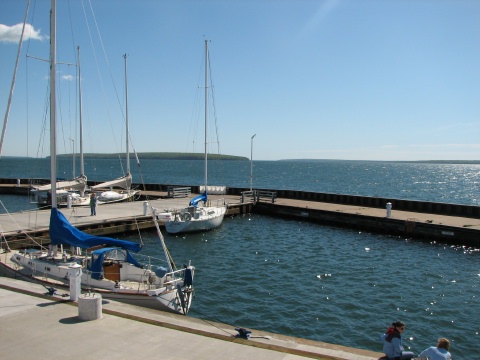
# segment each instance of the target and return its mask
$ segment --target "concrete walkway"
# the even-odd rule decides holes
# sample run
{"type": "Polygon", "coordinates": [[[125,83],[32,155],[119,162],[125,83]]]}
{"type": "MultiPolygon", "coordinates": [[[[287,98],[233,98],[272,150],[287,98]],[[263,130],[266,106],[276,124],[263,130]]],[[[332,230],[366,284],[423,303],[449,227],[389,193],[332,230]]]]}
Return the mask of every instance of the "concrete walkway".
{"type": "Polygon", "coordinates": [[[101,319],[83,322],[79,320],[77,304],[58,294],[54,296],[46,295],[46,290],[43,286],[0,276],[0,337],[2,341],[2,359],[61,359],[72,358],[93,359],[105,358],[112,359],[221,359],[290,360],[310,358],[321,359],[346,359],[357,360],[378,359],[383,355],[374,352],[262,332],[253,330],[252,335],[260,338],[241,339],[235,337],[236,333],[233,327],[223,324],[207,322],[202,320],[128,305],[113,301],[103,301],[101,319]]]}
{"type": "MultiPolygon", "coordinates": [[[[301,200],[277,198],[275,204],[280,205],[284,205],[296,207],[300,209],[312,209],[345,213],[353,214],[361,216],[371,216],[381,218],[385,218],[387,215],[386,209],[352,205],[348,205],[301,200]]],[[[394,207],[391,211],[391,219],[403,220],[405,221],[410,220],[419,222],[463,228],[467,228],[480,230],[480,219],[455,216],[451,216],[435,214],[404,211],[396,210],[394,207]]]]}

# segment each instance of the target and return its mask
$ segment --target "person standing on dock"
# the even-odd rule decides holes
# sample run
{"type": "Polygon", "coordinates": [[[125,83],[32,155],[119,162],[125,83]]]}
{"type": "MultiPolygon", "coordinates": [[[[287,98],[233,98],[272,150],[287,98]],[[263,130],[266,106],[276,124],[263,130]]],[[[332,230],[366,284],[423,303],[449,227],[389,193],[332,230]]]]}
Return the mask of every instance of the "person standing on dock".
{"type": "Polygon", "coordinates": [[[413,352],[405,351],[404,350],[403,342],[401,334],[405,331],[406,326],[402,321],[397,321],[392,323],[392,325],[388,327],[384,335],[380,338],[384,343],[383,350],[388,360],[405,360],[412,359],[414,356],[413,352]]]}
{"type": "Polygon", "coordinates": [[[90,203],[91,215],[89,216],[96,216],[96,211],[97,199],[95,193],[92,193],[90,197],[90,203]]]}
{"type": "Polygon", "coordinates": [[[433,346],[426,349],[419,354],[419,359],[440,360],[451,360],[451,355],[449,351],[450,343],[448,339],[444,338],[440,338],[437,343],[437,347],[433,346]]]}

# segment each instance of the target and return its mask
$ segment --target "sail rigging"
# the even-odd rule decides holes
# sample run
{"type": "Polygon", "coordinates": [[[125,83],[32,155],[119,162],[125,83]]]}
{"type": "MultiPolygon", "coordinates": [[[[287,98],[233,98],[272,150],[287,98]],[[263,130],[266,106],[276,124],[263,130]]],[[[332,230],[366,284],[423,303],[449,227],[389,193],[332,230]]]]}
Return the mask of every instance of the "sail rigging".
{"type": "Polygon", "coordinates": [[[28,0],[26,9],[25,16],[23,23],[22,30],[19,42],[17,53],[16,61],[11,85],[7,105],[6,114],[5,112],[4,122],[0,139],[0,156],[1,158],[4,140],[7,127],[10,109],[15,85],[16,77],[18,66],[25,30],[28,14],[30,4],[30,0],[28,0]]]}
{"type": "MultiPolygon", "coordinates": [[[[83,289],[100,293],[103,297],[147,307],[166,310],[186,315],[189,311],[193,298],[194,289],[193,287],[194,267],[190,265],[177,269],[166,246],[153,209],[152,214],[164,255],[163,259],[148,257],[143,264],[134,257],[130,252],[139,252],[142,247],[141,237],[139,243],[85,233],[72,225],[58,208],[57,196],[51,195],[50,221],[49,226],[50,243],[48,251],[41,245],[35,244],[29,249],[12,250],[9,260],[0,259],[0,270],[3,275],[15,277],[21,276],[30,281],[57,287],[70,287],[71,269],[81,269],[79,278],[83,289]],[[64,246],[59,255],[58,245],[64,246]],[[168,270],[161,265],[168,263],[168,270]],[[66,254],[70,246],[70,256],[66,254]],[[93,250],[92,247],[100,247],[93,250]]],[[[51,189],[57,189],[56,171],[56,109],[55,104],[56,36],[56,0],[51,0],[50,84],[50,128],[51,169],[50,173],[51,189]]]]}
{"type": "Polygon", "coordinates": [[[171,214],[167,214],[168,219],[165,224],[167,232],[172,233],[182,233],[209,230],[213,229],[221,225],[226,211],[226,206],[224,202],[219,205],[212,206],[208,197],[208,97],[209,63],[208,40],[205,40],[205,72],[204,103],[204,185],[200,187],[202,193],[190,200],[188,207],[182,209],[171,214]],[[199,206],[199,202],[203,202],[203,206],[199,206]]]}

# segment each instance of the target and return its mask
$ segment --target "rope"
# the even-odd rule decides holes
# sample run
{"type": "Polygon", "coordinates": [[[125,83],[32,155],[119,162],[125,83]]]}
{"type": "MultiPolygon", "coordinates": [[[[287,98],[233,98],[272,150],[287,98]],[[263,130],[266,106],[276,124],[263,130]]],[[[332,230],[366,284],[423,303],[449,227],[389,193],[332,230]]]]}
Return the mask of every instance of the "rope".
{"type": "MultiPolygon", "coordinates": [[[[0,224],[0,232],[2,236],[4,243],[5,241],[6,247],[6,252],[10,252],[11,250],[7,241],[4,234],[2,226],[0,224]]],[[[0,245],[0,249],[1,251],[1,247],[0,245]]]]}
{"type": "MultiPolygon", "coordinates": [[[[6,213],[13,222],[20,228],[19,233],[21,233],[25,235],[28,239],[38,246],[43,249],[47,249],[42,245],[40,244],[36,241],[20,227],[20,226],[11,215],[6,208],[2,201],[0,199],[0,203],[6,213]]],[[[2,230],[2,235],[4,238],[7,245],[8,247],[8,244],[3,232],[2,230]]]]}
{"type": "MultiPolygon", "coordinates": [[[[240,337],[245,338],[245,337],[241,335],[241,330],[249,334],[246,338],[262,338],[270,340],[271,338],[267,336],[252,336],[250,335],[251,331],[249,331],[243,328],[235,327],[235,331],[239,332],[237,334],[233,333],[221,328],[207,320],[203,318],[198,319],[213,327],[233,337],[240,337]]],[[[210,317],[210,316],[199,311],[195,309],[189,311],[189,313],[196,313],[204,317],[211,319],[211,321],[216,321],[210,317]]]]}
{"type": "MultiPolygon", "coordinates": [[[[221,328],[207,320],[203,318],[200,318],[198,319],[213,327],[233,337],[237,336],[236,335],[236,334],[229,332],[226,330],[221,328]]],[[[208,318],[212,321],[215,321],[215,319],[213,319],[208,315],[201,312],[195,309],[189,311],[189,313],[196,313],[204,317],[208,318]]]]}

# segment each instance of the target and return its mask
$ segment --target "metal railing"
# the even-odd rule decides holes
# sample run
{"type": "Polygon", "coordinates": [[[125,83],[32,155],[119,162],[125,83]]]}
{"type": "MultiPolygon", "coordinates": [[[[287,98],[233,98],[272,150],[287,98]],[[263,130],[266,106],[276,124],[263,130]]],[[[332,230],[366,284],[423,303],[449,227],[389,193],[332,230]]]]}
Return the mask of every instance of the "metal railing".
{"type": "Polygon", "coordinates": [[[190,196],[191,192],[191,187],[176,187],[170,186],[167,188],[168,196],[168,197],[173,198],[184,198],[190,196]]]}
{"type": "Polygon", "coordinates": [[[274,191],[255,190],[251,191],[243,191],[241,194],[241,202],[244,203],[248,200],[255,202],[258,202],[262,200],[269,200],[273,203],[274,203],[276,198],[277,198],[277,193],[274,191]]]}

